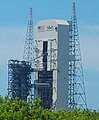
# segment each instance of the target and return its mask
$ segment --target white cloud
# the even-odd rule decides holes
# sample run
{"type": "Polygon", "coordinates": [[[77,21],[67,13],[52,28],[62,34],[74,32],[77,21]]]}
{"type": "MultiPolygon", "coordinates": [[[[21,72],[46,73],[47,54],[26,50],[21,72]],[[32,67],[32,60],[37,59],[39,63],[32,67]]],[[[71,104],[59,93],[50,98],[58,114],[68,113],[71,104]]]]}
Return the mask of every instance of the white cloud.
{"type": "MultiPolygon", "coordinates": [[[[6,63],[8,59],[21,59],[23,55],[24,46],[25,40],[26,31],[26,27],[10,27],[6,28],[0,28],[0,54],[1,58],[0,59],[0,63],[4,64],[5,61],[6,63]]],[[[99,26],[95,25],[81,25],[80,29],[79,27],[80,32],[80,36],[81,50],[83,62],[83,65],[84,69],[91,69],[98,70],[99,72],[99,52],[98,54],[99,50],[99,34],[98,36],[99,30],[99,26]]]]}
{"type": "Polygon", "coordinates": [[[94,26],[85,25],[83,26],[81,26],[80,31],[80,35],[81,49],[83,61],[83,65],[85,69],[91,69],[99,71],[99,26],[93,25],[94,26]]]}
{"type": "Polygon", "coordinates": [[[9,27],[7,28],[0,28],[0,81],[1,79],[0,84],[0,94],[4,96],[5,96],[6,93],[7,95],[8,81],[8,66],[7,68],[8,60],[11,59],[15,59],[22,60],[23,53],[25,40],[26,31],[26,27],[9,27]]]}
{"type": "Polygon", "coordinates": [[[85,83],[86,91],[87,101],[88,107],[94,109],[98,110],[98,105],[97,107],[99,99],[96,94],[99,88],[99,25],[81,25],[79,29],[80,32],[80,36],[81,50],[83,62],[84,73],[85,83]],[[94,100],[94,104],[93,102],[94,100]]]}
{"type": "Polygon", "coordinates": [[[0,54],[1,58],[0,59],[0,63],[5,64],[4,62],[5,62],[9,59],[21,59],[23,54],[23,50],[25,41],[25,34],[26,32],[25,27],[10,27],[8,28],[0,28],[0,54]]]}
{"type": "Polygon", "coordinates": [[[81,29],[86,30],[91,32],[95,31],[99,32],[99,25],[92,25],[86,24],[88,25],[85,24],[83,25],[81,25],[81,29]]]}

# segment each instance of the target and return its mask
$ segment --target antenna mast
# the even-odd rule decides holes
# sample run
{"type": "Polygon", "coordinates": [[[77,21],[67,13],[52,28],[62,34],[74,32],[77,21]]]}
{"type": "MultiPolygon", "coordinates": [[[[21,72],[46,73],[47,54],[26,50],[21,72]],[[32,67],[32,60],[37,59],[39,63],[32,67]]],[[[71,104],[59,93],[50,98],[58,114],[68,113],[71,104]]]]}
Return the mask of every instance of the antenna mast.
{"type": "Polygon", "coordinates": [[[33,59],[33,25],[32,12],[32,8],[30,8],[29,14],[29,18],[28,23],[26,36],[24,49],[23,58],[24,61],[27,61],[31,63],[33,59]]]}
{"type": "Polygon", "coordinates": [[[82,62],[81,55],[80,46],[79,37],[78,28],[77,19],[75,7],[75,1],[73,0],[72,5],[72,14],[71,21],[70,36],[70,43],[69,41],[70,48],[69,55],[70,53],[69,69],[69,99],[68,103],[69,103],[68,107],[71,109],[77,108],[81,108],[83,109],[87,107],[86,98],[85,92],[84,79],[83,75],[82,62]]]}

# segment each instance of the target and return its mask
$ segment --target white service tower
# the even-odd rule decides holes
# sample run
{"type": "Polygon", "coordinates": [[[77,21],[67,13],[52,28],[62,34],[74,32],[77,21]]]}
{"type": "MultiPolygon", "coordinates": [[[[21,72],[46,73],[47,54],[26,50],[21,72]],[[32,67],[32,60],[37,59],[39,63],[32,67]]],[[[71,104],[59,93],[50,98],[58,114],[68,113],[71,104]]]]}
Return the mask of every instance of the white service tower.
{"type": "Polygon", "coordinates": [[[69,28],[70,26],[68,21],[64,20],[41,20],[43,21],[39,21],[35,27],[34,35],[35,41],[35,48],[34,46],[35,52],[34,51],[35,57],[35,67],[36,71],[34,74],[35,78],[34,90],[34,96],[39,98],[43,101],[42,102],[43,107],[47,108],[62,109],[60,108],[67,109],[68,109],[68,95],[69,77],[69,28]]]}

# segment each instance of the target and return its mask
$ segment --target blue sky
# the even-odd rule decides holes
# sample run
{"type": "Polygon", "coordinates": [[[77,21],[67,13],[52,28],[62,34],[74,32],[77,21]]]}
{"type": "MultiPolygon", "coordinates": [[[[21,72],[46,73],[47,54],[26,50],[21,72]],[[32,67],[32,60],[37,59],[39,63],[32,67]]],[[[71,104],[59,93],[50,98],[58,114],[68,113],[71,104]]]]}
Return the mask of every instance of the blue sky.
{"type": "MultiPolygon", "coordinates": [[[[59,19],[66,19],[70,20],[71,16],[71,12],[72,0],[2,0],[4,1],[0,1],[0,94],[4,96],[5,95],[7,94],[7,84],[8,80],[7,71],[8,70],[7,65],[9,59],[17,59],[21,60],[23,55],[23,51],[25,39],[28,17],[29,8],[32,7],[33,9],[33,13],[34,25],[36,24],[38,20],[45,19],[54,19],[52,18],[59,19]]],[[[99,1],[97,0],[76,0],[76,8],[78,20],[80,38],[81,48],[82,57],[84,73],[86,92],[88,106],[90,109],[94,109],[99,110],[99,97],[98,93],[99,89],[99,14],[99,1]]]]}

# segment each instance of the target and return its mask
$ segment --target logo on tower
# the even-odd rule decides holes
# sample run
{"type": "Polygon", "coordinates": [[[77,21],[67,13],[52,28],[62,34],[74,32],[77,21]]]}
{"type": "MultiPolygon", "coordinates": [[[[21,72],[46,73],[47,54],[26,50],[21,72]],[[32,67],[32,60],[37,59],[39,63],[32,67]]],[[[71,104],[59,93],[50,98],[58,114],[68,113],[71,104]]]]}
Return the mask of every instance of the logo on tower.
{"type": "Polygon", "coordinates": [[[46,29],[46,31],[54,31],[54,26],[47,26],[46,29]]]}

